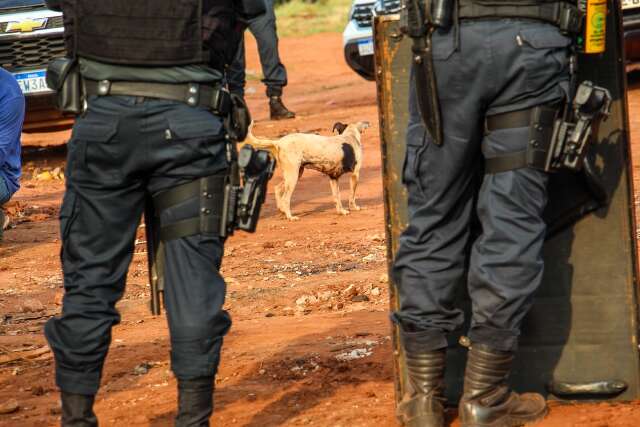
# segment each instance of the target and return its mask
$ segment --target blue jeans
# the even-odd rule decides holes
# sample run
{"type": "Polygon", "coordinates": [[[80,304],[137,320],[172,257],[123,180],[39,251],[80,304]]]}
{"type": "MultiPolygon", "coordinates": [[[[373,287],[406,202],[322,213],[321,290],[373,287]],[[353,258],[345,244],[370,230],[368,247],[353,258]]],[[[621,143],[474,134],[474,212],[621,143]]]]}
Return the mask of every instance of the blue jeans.
{"type": "Polygon", "coordinates": [[[8,185],[3,177],[0,177],[0,207],[9,201],[12,195],[9,190],[8,185]]]}

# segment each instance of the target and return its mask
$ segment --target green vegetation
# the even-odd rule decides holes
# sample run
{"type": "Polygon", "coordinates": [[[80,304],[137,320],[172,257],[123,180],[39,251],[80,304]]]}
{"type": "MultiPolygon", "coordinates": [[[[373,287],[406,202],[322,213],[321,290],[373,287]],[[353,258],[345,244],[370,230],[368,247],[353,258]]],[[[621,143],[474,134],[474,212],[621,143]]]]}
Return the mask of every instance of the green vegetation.
{"type": "Polygon", "coordinates": [[[279,36],[303,36],[323,32],[337,32],[341,33],[346,25],[351,4],[351,0],[289,0],[275,3],[281,3],[276,5],[277,25],[279,36]]]}

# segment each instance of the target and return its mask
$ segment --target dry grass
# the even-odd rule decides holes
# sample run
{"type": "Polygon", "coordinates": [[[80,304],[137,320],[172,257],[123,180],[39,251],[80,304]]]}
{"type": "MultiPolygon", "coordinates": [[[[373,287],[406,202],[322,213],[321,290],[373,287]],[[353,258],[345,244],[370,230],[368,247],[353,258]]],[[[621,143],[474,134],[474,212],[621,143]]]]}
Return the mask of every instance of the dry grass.
{"type": "Polygon", "coordinates": [[[314,3],[308,3],[301,0],[292,0],[276,7],[277,24],[279,36],[302,36],[324,32],[342,32],[347,24],[351,5],[351,0],[318,0],[314,3]]]}

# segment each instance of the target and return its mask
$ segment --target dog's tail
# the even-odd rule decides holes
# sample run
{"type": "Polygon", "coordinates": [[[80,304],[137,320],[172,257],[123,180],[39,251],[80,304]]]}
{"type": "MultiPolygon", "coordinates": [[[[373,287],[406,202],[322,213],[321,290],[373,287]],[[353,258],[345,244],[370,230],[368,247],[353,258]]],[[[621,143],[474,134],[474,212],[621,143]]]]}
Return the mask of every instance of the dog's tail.
{"type": "Polygon", "coordinates": [[[278,146],[276,141],[264,138],[260,138],[256,137],[253,133],[254,122],[252,121],[248,129],[247,135],[243,143],[249,144],[255,148],[260,149],[266,150],[270,152],[276,157],[278,153],[278,146]]]}

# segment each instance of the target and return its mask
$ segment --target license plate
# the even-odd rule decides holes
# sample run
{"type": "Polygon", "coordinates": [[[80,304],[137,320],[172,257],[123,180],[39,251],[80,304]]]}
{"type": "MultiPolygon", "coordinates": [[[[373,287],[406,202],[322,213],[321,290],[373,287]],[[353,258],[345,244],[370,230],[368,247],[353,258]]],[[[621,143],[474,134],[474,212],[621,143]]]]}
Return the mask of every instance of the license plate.
{"type": "Polygon", "coordinates": [[[47,86],[46,81],[46,70],[39,70],[35,71],[20,73],[15,73],[14,76],[18,83],[24,94],[29,94],[44,93],[51,92],[51,89],[47,86]]]}
{"type": "Polygon", "coordinates": [[[624,10],[629,9],[640,8],[640,0],[622,0],[622,9],[624,10]]]}
{"type": "Polygon", "coordinates": [[[374,51],[373,39],[368,39],[364,40],[358,41],[358,49],[360,56],[362,56],[373,55],[374,51]]]}

